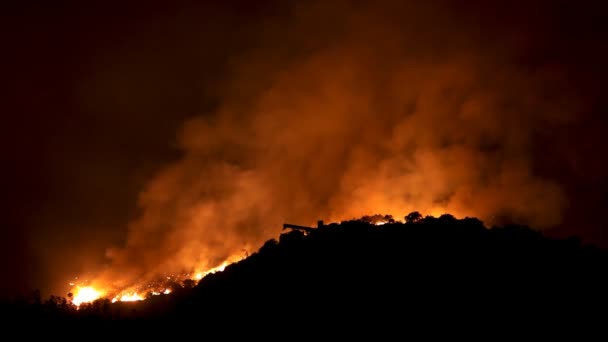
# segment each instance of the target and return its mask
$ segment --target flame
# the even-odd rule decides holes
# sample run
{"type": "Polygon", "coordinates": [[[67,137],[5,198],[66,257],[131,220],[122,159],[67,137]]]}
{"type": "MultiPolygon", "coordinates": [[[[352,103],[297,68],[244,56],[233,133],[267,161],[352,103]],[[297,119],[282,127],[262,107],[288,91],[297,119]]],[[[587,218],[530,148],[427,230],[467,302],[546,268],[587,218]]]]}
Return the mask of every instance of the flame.
{"type": "Polygon", "coordinates": [[[74,295],[71,302],[78,306],[84,303],[92,302],[101,298],[112,298],[111,303],[122,302],[129,302],[145,300],[149,295],[156,296],[163,294],[168,296],[173,290],[169,287],[172,282],[180,282],[189,279],[197,281],[210,274],[223,271],[228,265],[241,259],[235,256],[229,258],[219,265],[205,271],[198,270],[192,273],[181,273],[166,275],[161,279],[147,283],[134,284],[126,288],[115,288],[103,285],[111,282],[105,282],[100,279],[95,280],[96,287],[88,285],[88,281],[81,282],[78,284],[71,282],[68,284],[72,287],[71,291],[74,295]]]}
{"type": "Polygon", "coordinates": [[[146,299],[141,295],[136,292],[132,292],[134,293],[128,293],[117,296],[112,299],[112,303],[115,303],[116,301],[127,302],[138,301],[146,299]]]}
{"type": "Polygon", "coordinates": [[[204,275],[211,274],[218,272],[222,272],[230,263],[229,261],[224,261],[222,264],[214,268],[210,269],[204,273],[204,275]]]}
{"type": "Polygon", "coordinates": [[[211,274],[224,271],[225,268],[229,265],[238,260],[236,257],[231,257],[220,264],[220,265],[205,271],[198,271],[194,272],[194,277],[193,275],[192,279],[197,281],[202,279],[204,277],[209,274],[211,274]]]}
{"type": "Polygon", "coordinates": [[[92,302],[102,297],[103,293],[90,286],[86,286],[84,287],[78,287],[76,290],[72,299],[72,303],[79,307],[83,302],[84,303],[92,302]]]}
{"type": "MultiPolygon", "coordinates": [[[[92,302],[101,298],[111,298],[112,303],[119,302],[126,302],[141,301],[150,296],[168,295],[174,290],[170,287],[172,283],[179,283],[188,279],[198,281],[210,274],[224,271],[227,266],[243,258],[241,255],[233,255],[217,266],[206,270],[202,267],[198,268],[194,268],[194,272],[166,274],[154,281],[132,284],[130,286],[122,288],[116,288],[106,285],[112,283],[109,281],[105,282],[100,279],[95,280],[96,287],[88,285],[88,281],[78,283],[72,282],[68,284],[73,287],[71,292],[75,294],[72,299],[72,303],[78,306],[84,303],[92,302]]],[[[442,208],[436,207],[429,212],[429,214],[437,217],[446,211],[442,208]]],[[[377,226],[381,226],[390,223],[387,220],[381,218],[371,223],[377,226]]],[[[401,222],[398,218],[395,222],[401,222]]]]}

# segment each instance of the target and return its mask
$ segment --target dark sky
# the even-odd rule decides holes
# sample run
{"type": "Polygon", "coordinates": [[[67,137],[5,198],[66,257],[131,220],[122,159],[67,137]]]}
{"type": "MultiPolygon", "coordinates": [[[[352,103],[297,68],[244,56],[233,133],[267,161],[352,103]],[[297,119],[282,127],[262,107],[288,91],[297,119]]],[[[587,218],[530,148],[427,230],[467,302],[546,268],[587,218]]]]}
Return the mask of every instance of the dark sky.
{"type": "MultiPolygon", "coordinates": [[[[183,251],[165,240],[192,239],[176,222],[193,209],[247,211],[228,225],[265,221],[265,212],[272,212],[272,219],[343,217],[379,207],[349,202],[389,203],[396,197],[370,194],[369,188],[385,193],[392,183],[424,186],[432,198],[411,190],[400,193],[398,203],[435,204],[488,218],[506,214],[543,227],[551,234],[580,236],[583,240],[608,247],[608,232],[602,217],[608,201],[605,152],[608,124],[603,83],[607,75],[606,25],[600,1],[544,1],[466,2],[445,0],[413,5],[391,2],[337,1],[329,5],[321,1],[219,1],[131,2],[114,5],[93,1],[77,6],[33,1],[9,1],[1,4],[3,94],[1,143],[3,160],[0,223],[2,293],[14,293],[37,287],[57,292],[68,279],[108,262],[110,246],[120,248],[117,264],[123,264],[153,249],[150,263],[183,251]],[[483,119],[452,121],[451,105],[486,110],[483,119]],[[437,189],[419,174],[404,179],[398,171],[410,164],[428,174],[441,167],[448,171],[437,174],[437,189]],[[272,165],[307,167],[318,160],[327,167],[294,173],[273,170],[272,165]],[[229,196],[242,188],[249,202],[282,203],[259,209],[229,196]],[[199,185],[227,173],[229,178],[210,187],[199,185]],[[402,120],[399,113],[411,104],[412,119],[402,120]],[[158,200],[157,192],[166,187],[170,198],[158,200]],[[332,114],[357,112],[361,107],[373,108],[351,116],[332,114]],[[409,164],[394,155],[402,153],[412,157],[409,164]],[[397,126],[410,140],[391,133],[397,126]],[[413,100],[393,101],[411,92],[413,100]],[[305,204],[284,206],[288,200],[305,204]],[[491,180],[494,168],[500,181],[491,180]],[[179,191],[194,186],[198,192],[179,191]],[[310,115],[326,109],[330,114],[310,115]],[[360,128],[349,121],[367,123],[360,128]]],[[[247,235],[252,244],[280,233],[272,230],[231,228],[210,238],[215,245],[247,235]]],[[[203,238],[200,246],[218,260],[232,252],[209,247],[203,238]]]]}

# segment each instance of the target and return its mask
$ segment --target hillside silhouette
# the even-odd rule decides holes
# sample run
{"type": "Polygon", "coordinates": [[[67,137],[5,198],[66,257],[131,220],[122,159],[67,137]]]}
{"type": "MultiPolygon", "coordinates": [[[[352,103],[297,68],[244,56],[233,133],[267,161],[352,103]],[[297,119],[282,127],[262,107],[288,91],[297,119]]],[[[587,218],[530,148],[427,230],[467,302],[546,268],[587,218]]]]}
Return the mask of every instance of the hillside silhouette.
{"type": "Polygon", "coordinates": [[[197,319],[202,325],[248,320],[269,322],[318,321],[331,322],[337,318],[370,324],[392,319],[405,320],[413,314],[419,319],[426,317],[434,319],[450,317],[473,319],[495,315],[513,315],[519,317],[574,315],[589,308],[602,307],[606,302],[607,281],[603,275],[608,264],[608,253],[595,247],[582,245],[576,238],[552,239],[525,226],[514,225],[486,228],[480,220],[473,218],[457,219],[450,215],[423,217],[416,212],[405,217],[405,223],[397,222],[390,216],[367,216],[360,219],[325,225],[310,230],[288,229],[278,238],[267,241],[257,252],[217,273],[208,275],[199,282],[187,281],[174,289],[172,294],[151,297],[145,301],[132,303],[110,303],[107,299],[81,305],[79,311],[65,298],[54,296],[45,300],[41,299],[39,293],[30,298],[3,304],[3,317],[28,320],[65,320],[79,322],[90,322],[132,320],[163,320],[176,322],[197,319]]]}

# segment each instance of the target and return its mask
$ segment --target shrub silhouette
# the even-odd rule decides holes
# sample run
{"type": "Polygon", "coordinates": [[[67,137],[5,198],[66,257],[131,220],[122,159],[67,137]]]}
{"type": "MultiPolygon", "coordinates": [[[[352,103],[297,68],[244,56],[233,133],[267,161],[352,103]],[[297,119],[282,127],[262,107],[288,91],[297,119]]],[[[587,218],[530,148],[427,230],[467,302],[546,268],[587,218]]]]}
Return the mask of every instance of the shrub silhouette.
{"type": "Polygon", "coordinates": [[[78,311],[66,298],[54,296],[43,302],[38,291],[28,300],[3,303],[2,312],[18,320],[54,319],[92,322],[140,319],[161,319],[178,322],[185,319],[196,319],[209,325],[218,324],[229,318],[236,322],[245,311],[247,319],[261,319],[255,312],[262,309],[265,321],[285,321],[298,318],[309,319],[308,311],[313,312],[317,320],[326,319],[329,323],[337,317],[354,321],[363,319],[369,322],[397,317],[402,320],[408,312],[454,312],[455,317],[466,311],[486,317],[516,310],[517,315],[578,313],[587,302],[599,305],[606,302],[604,272],[608,259],[606,251],[583,245],[576,239],[559,240],[548,238],[528,227],[515,225],[487,228],[476,218],[457,219],[447,213],[437,218],[414,212],[405,217],[406,223],[395,222],[388,216],[376,215],[325,226],[305,234],[298,230],[290,231],[266,242],[257,252],[217,273],[207,275],[196,285],[190,280],[170,295],[153,297],[141,302],[112,304],[106,299],[82,305],[78,311]],[[388,223],[378,226],[374,224],[379,220],[388,223]]]}

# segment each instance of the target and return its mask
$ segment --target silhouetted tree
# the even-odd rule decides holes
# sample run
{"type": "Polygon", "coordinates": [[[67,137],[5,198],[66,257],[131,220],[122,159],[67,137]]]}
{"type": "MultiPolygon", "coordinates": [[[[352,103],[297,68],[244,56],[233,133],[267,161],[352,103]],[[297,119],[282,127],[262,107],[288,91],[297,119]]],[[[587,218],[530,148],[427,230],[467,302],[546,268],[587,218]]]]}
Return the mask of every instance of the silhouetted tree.
{"type": "Polygon", "coordinates": [[[363,222],[373,224],[375,225],[381,223],[394,223],[395,221],[392,215],[388,215],[374,214],[376,215],[369,216],[367,215],[360,218],[359,220],[363,222]]]}
{"type": "Polygon", "coordinates": [[[405,216],[405,222],[408,223],[417,223],[421,221],[423,217],[421,213],[417,211],[414,211],[405,216]]]}
{"type": "Polygon", "coordinates": [[[484,223],[480,220],[477,218],[465,217],[465,218],[461,220],[462,225],[465,226],[480,229],[485,229],[484,223]]]}
{"type": "Polygon", "coordinates": [[[443,214],[439,217],[439,221],[440,220],[447,223],[453,223],[457,221],[455,217],[453,215],[449,214],[443,214]]]}
{"type": "Polygon", "coordinates": [[[191,279],[187,279],[183,281],[183,287],[187,289],[193,288],[196,284],[197,283],[193,280],[191,279]]]}

